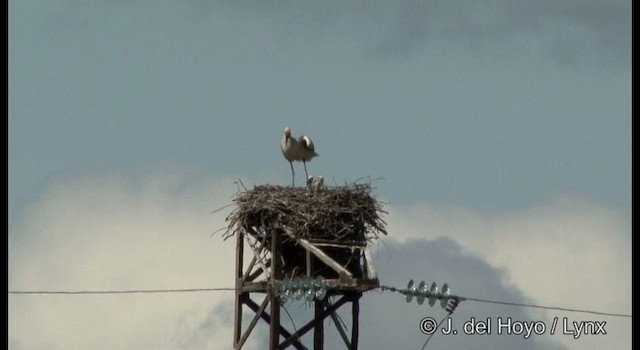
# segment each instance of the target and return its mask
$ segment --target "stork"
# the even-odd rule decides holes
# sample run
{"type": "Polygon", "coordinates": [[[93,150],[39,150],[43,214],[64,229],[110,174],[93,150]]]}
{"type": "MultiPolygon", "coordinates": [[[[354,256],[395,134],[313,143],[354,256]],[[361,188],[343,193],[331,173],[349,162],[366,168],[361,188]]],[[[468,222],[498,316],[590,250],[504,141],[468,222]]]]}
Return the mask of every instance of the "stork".
{"type": "Polygon", "coordinates": [[[318,191],[323,185],[324,181],[323,177],[319,175],[320,176],[312,176],[308,177],[307,182],[307,187],[312,190],[314,191],[318,191]]]}
{"type": "Polygon", "coordinates": [[[295,186],[295,174],[293,166],[293,161],[302,161],[304,166],[306,178],[308,175],[306,167],[306,162],[310,161],[318,155],[315,151],[313,142],[307,135],[303,134],[295,138],[291,136],[291,131],[289,127],[284,128],[284,135],[281,144],[281,150],[286,160],[290,163],[292,174],[292,186],[295,186]]]}

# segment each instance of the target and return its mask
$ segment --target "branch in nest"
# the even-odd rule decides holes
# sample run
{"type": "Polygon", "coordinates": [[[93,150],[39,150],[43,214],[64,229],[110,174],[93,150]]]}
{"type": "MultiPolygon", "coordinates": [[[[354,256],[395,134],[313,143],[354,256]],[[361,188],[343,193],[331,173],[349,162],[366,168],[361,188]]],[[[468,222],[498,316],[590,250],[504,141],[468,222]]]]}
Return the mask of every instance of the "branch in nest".
{"type": "Polygon", "coordinates": [[[264,185],[240,192],[233,201],[237,206],[227,218],[229,225],[223,237],[227,239],[240,230],[251,232],[254,227],[268,231],[285,227],[293,231],[300,238],[315,238],[342,241],[361,241],[379,238],[380,234],[387,234],[382,214],[386,214],[379,202],[371,195],[371,183],[358,184],[354,183],[345,186],[325,187],[315,191],[310,191],[306,188],[301,188],[264,185]]]}

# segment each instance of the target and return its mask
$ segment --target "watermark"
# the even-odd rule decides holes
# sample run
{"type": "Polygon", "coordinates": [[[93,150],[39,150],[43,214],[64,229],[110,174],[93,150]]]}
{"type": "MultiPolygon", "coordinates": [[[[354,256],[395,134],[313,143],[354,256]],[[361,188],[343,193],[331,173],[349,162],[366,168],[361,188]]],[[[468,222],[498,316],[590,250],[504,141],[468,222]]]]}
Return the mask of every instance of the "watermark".
{"type": "Polygon", "coordinates": [[[529,340],[532,336],[548,334],[550,335],[559,334],[570,336],[576,339],[586,335],[606,335],[606,321],[584,320],[577,321],[571,320],[567,317],[559,318],[555,316],[551,322],[524,320],[526,321],[515,320],[510,317],[502,317],[479,319],[472,317],[468,320],[464,321],[461,327],[456,327],[451,317],[447,317],[440,326],[436,320],[430,317],[425,317],[420,322],[419,327],[421,332],[428,335],[439,332],[445,335],[454,335],[458,334],[475,335],[488,335],[492,334],[503,335],[519,335],[529,340]]]}

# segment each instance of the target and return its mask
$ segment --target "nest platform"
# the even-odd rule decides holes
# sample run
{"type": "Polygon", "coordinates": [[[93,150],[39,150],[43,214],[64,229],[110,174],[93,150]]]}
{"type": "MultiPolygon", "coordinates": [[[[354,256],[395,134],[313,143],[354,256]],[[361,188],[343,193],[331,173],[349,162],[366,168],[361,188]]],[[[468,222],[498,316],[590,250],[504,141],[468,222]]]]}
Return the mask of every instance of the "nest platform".
{"type": "MultiPolygon", "coordinates": [[[[270,185],[257,186],[252,189],[239,192],[234,200],[236,207],[227,218],[229,225],[223,237],[227,239],[240,233],[246,238],[251,237],[248,241],[259,260],[264,256],[264,252],[273,250],[272,238],[276,232],[280,238],[278,245],[280,259],[278,275],[286,278],[322,276],[327,279],[343,278],[338,285],[346,280],[361,279],[377,280],[367,249],[368,243],[387,233],[382,215],[387,213],[382,209],[382,204],[371,195],[372,188],[370,183],[364,183],[333,187],[325,187],[315,190],[303,187],[289,187],[270,185]]],[[[269,269],[266,263],[263,269],[269,269]]]]}

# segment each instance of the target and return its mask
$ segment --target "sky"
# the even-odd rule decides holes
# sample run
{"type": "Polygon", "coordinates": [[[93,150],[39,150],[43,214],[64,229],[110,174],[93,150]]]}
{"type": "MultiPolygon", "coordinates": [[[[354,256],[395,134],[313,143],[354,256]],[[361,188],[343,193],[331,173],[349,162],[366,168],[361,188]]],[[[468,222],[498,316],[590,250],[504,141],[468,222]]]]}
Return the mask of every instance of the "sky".
{"type": "MultiPolygon", "coordinates": [[[[422,1],[418,0],[293,2],[172,0],[9,1],[8,102],[8,282],[10,290],[110,290],[233,287],[234,242],[211,233],[225,227],[230,208],[211,214],[234,199],[239,178],[247,187],[264,184],[290,185],[291,172],[278,147],[285,126],[313,138],[319,156],[307,165],[310,174],[324,176],[326,185],[340,185],[363,179],[374,179],[374,195],[384,203],[389,234],[371,246],[382,285],[405,287],[409,279],[450,284],[454,295],[631,315],[631,1],[422,1]]],[[[50,295],[8,295],[9,349],[155,348],[160,349],[232,349],[233,292],[179,294],[54,296],[50,295]]],[[[576,349],[589,348],[631,348],[631,321],[626,318],[498,305],[466,301],[451,316],[455,326],[471,319],[501,318],[550,324],[553,319],[606,322],[606,335],[535,335],[529,338],[501,334],[433,336],[429,349],[468,348],[576,349]]],[[[365,349],[420,348],[426,339],[417,326],[424,317],[444,318],[442,309],[406,303],[401,295],[371,290],[361,300],[360,346],[365,349]]],[[[262,349],[269,339],[264,324],[249,339],[246,349],[262,349]]],[[[293,323],[302,324],[308,310],[292,304],[293,323]]],[[[303,167],[296,163],[296,184],[303,184],[303,167]]],[[[326,344],[337,348],[340,340],[333,336],[326,344]]]]}

